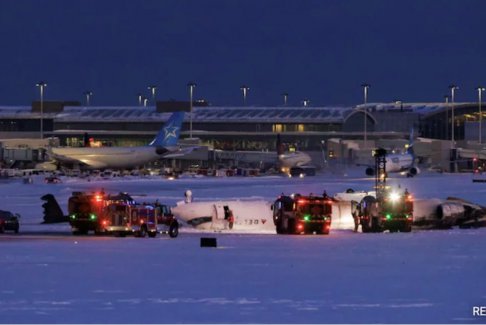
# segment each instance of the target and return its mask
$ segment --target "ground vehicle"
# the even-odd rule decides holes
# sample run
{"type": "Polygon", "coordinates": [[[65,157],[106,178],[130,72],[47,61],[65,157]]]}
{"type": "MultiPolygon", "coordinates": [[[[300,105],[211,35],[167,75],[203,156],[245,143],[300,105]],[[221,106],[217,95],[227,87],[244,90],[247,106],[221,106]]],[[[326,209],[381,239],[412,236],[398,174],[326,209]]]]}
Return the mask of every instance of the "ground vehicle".
{"type": "Polygon", "coordinates": [[[140,237],[146,237],[144,236],[154,237],[161,232],[168,232],[169,236],[173,238],[178,237],[179,224],[172,214],[165,213],[161,205],[155,204],[129,204],[125,202],[110,203],[104,210],[101,220],[101,227],[100,231],[122,236],[129,234],[133,234],[140,237]]]}
{"type": "Polygon", "coordinates": [[[357,216],[362,227],[362,232],[381,232],[385,230],[392,232],[400,231],[403,232],[410,232],[412,228],[413,218],[413,199],[406,189],[402,194],[397,190],[391,190],[386,185],[386,150],[382,149],[377,149],[375,155],[375,178],[376,198],[372,196],[367,196],[362,199],[356,210],[357,216]]]}
{"type": "Polygon", "coordinates": [[[392,232],[400,231],[401,232],[409,232],[412,230],[413,216],[413,201],[412,197],[408,192],[400,193],[397,191],[388,191],[382,199],[377,199],[372,196],[366,196],[359,205],[358,212],[360,223],[362,227],[362,232],[381,232],[385,230],[392,232]]]}
{"type": "Polygon", "coordinates": [[[0,210],[0,233],[2,233],[6,230],[13,231],[14,233],[18,233],[19,231],[19,217],[21,217],[17,214],[12,214],[12,213],[8,211],[0,210]]]}
{"type": "Polygon", "coordinates": [[[326,195],[322,196],[315,196],[311,195],[307,196],[295,195],[293,196],[280,196],[274,203],[272,207],[273,211],[273,219],[278,234],[306,234],[310,233],[325,234],[329,234],[331,225],[332,203],[332,199],[326,195]]]}
{"type": "Polygon", "coordinates": [[[102,226],[100,221],[105,207],[112,203],[123,202],[132,204],[134,201],[127,193],[120,193],[116,195],[107,195],[102,191],[96,193],[78,192],[74,192],[68,201],[68,208],[69,220],[73,234],[85,234],[89,231],[93,231],[96,233],[100,233],[102,229],[102,226]]]}

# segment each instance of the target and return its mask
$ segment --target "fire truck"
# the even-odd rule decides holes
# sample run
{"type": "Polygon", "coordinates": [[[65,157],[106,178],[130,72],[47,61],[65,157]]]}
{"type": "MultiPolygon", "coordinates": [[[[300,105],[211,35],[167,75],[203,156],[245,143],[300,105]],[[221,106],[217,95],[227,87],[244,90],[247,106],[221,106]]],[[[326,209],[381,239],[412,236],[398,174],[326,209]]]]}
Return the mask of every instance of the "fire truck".
{"type": "Polygon", "coordinates": [[[281,196],[276,200],[272,206],[274,223],[278,234],[329,234],[331,225],[332,203],[332,199],[326,195],[322,196],[315,196],[311,195],[307,196],[295,195],[293,196],[281,196]]]}
{"type": "Polygon", "coordinates": [[[376,197],[370,196],[364,197],[358,206],[356,213],[358,217],[364,233],[371,232],[382,232],[385,230],[392,232],[409,232],[412,230],[413,216],[413,196],[406,190],[402,193],[396,189],[391,189],[386,186],[386,150],[381,148],[376,150],[375,155],[375,181],[376,197]]]}
{"type": "Polygon", "coordinates": [[[107,195],[103,191],[92,193],[84,192],[73,192],[71,197],[68,200],[68,207],[69,221],[74,235],[86,234],[90,231],[94,231],[96,235],[102,233],[102,229],[101,218],[104,212],[104,209],[110,204],[119,202],[134,203],[133,199],[127,193],[120,193],[116,195],[107,195]]]}
{"type": "Polygon", "coordinates": [[[101,232],[122,236],[133,234],[139,237],[144,237],[148,236],[153,238],[159,233],[168,233],[171,238],[178,237],[179,224],[175,218],[165,206],[156,204],[129,204],[125,202],[110,203],[105,209],[101,222],[101,232]]]}
{"type": "Polygon", "coordinates": [[[365,196],[361,202],[358,210],[362,232],[366,233],[371,232],[381,232],[388,230],[391,232],[409,232],[412,230],[413,216],[413,196],[406,192],[402,193],[395,190],[388,190],[384,197],[378,199],[372,196],[365,196]]]}

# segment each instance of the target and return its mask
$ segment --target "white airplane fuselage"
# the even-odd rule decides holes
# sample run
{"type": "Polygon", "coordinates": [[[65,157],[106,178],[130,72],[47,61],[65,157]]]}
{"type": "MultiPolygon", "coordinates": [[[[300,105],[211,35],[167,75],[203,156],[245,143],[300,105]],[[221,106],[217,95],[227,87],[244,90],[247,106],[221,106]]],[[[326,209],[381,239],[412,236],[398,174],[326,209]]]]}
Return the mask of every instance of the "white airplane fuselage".
{"type": "Polygon", "coordinates": [[[197,229],[207,231],[249,232],[262,233],[276,233],[271,207],[271,202],[260,200],[247,201],[233,200],[222,201],[194,202],[190,203],[178,202],[176,207],[171,208],[174,215],[197,229]],[[225,220],[224,208],[226,206],[232,211],[234,218],[234,222],[231,228],[229,222],[226,218],[225,220]]]}
{"type": "Polygon", "coordinates": [[[297,151],[295,152],[290,152],[279,155],[278,157],[281,167],[288,168],[299,166],[303,166],[311,162],[311,157],[307,154],[303,152],[297,151]]]}
{"type": "Polygon", "coordinates": [[[386,155],[386,171],[389,172],[398,172],[406,170],[412,167],[414,163],[414,159],[412,155],[410,154],[404,153],[406,154],[390,154],[386,155]]]}
{"type": "MultiPolygon", "coordinates": [[[[206,231],[237,232],[252,233],[267,233],[276,234],[276,228],[273,219],[273,211],[271,208],[273,202],[262,200],[221,200],[219,201],[213,201],[184,203],[184,201],[178,202],[176,207],[172,207],[172,211],[176,217],[186,222],[190,225],[199,230],[206,231]],[[232,211],[235,218],[235,222],[231,230],[228,221],[224,219],[224,206],[228,206],[232,211]]],[[[344,193],[339,193],[334,197],[338,200],[332,204],[332,218],[331,229],[353,229],[354,223],[351,213],[351,200],[361,201],[364,196],[373,194],[375,192],[357,192],[352,194],[344,193]]]]}
{"type": "Polygon", "coordinates": [[[94,148],[90,147],[76,148],[52,148],[52,154],[55,159],[63,162],[78,163],[83,163],[89,168],[93,168],[97,169],[102,168],[129,168],[143,165],[150,162],[154,161],[163,157],[163,155],[157,154],[157,148],[150,146],[141,146],[137,147],[110,147],[94,148]]]}
{"type": "Polygon", "coordinates": [[[180,153],[180,149],[177,145],[184,116],[184,111],[177,111],[172,114],[159,131],[154,139],[147,146],[121,147],[92,147],[70,148],[51,148],[49,155],[58,162],[63,163],[79,164],[88,169],[104,169],[109,168],[114,169],[140,167],[147,163],[154,161],[170,154],[180,153]]]}

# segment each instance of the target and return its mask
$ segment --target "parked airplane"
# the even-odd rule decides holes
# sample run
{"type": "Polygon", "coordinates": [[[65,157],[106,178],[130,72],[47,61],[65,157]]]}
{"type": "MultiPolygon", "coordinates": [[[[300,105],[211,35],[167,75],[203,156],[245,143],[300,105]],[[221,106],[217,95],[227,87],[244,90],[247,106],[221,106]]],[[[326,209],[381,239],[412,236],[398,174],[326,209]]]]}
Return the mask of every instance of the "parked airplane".
{"type": "MultiPolygon", "coordinates": [[[[415,176],[420,173],[420,169],[415,165],[415,156],[413,150],[413,129],[410,136],[410,141],[404,153],[390,153],[385,156],[386,164],[385,168],[387,173],[392,173],[401,172],[406,173],[407,177],[411,177],[415,176]]],[[[368,166],[365,171],[367,176],[374,176],[375,170],[372,166],[368,166]]]]}
{"type": "Polygon", "coordinates": [[[180,149],[177,145],[184,116],[184,112],[174,112],[169,119],[160,130],[157,135],[147,146],[125,147],[99,147],[95,148],[91,147],[71,148],[51,148],[50,155],[53,159],[60,163],[64,163],[79,164],[89,169],[102,169],[109,168],[113,169],[124,168],[131,168],[143,165],[161,158],[171,158],[181,156],[188,153],[189,148],[184,151],[180,149]]]}
{"type": "Polygon", "coordinates": [[[307,154],[303,152],[299,151],[289,152],[285,152],[280,138],[280,133],[277,136],[277,147],[278,163],[281,170],[287,170],[293,167],[300,167],[306,165],[312,161],[311,157],[307,154]]]}
{"type": "Polygon", "coordinates": [[[298,151],[291,152],[285,151],[280,139],[279,133],[277,136],[277,151],[229,151],[215,150],[215,155],[220,159],[229,159],[240,162],[259,164],[260,163],[270,164],[275,166],[283,172],[288,172],[290,168],[303,166],[311,162],[311,157],[306,153],[298,151]]]}

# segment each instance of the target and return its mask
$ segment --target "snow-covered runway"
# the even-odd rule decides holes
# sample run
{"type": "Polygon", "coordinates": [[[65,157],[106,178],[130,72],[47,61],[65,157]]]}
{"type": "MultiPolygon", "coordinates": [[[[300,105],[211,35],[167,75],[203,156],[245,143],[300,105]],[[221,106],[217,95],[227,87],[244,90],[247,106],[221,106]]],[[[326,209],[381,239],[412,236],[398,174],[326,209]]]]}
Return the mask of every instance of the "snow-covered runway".
{"type": "MultiPolygon", "coordinates": [[[[323,175],[302,180],[279,177],[258,178],[163,180],[159,179],[102,181],[91,181],[67,179],[60,185],[44,184],[37,180],[27,185],[18,180],[0,183],[0,194],[4,198],[1,208],[22,214],[21,230],[29,233],[20,236],[0,234],[0,323],[377,323],[484,323],[484,318],[472,316],[473,306],[486,306],[486,282],[483,277],[486,266],[486,228],[479,229],[435,231],[415,231],[411,233],[357,234],[347,231],[331,231],[330,236],[289,236],[242,234],[210,234],[182,229],[179,237],[174,239],[164,236],[153,239],[146,238],[76,237],[68,235],[68,225],[37,225],[42,221],[41,194],[54,193],[64,209],[71,191],[104,189],[108,192],[126,191],[149,201],[156,198],[171,205],[181,199],[184,190],[191,189],[197,199],[230,198],[255,196],[270,200],[282,192],[319,193],[324,189],[330,194],[351,188],[362,190],[371,189],[374,180],[359,177],[323,175]],[[218,241],[218,248],[200,248],[200,239],[213,235],[218,241]]],[[[429,174],[412,179],[398,178],[389,181],[410,190],[417,197],[437,197],[456,196],[484,204],[485,185],[472,183],[469,175],[445,175],[429,174]]]]}
{"type": "Polygon", "coordinates": [[[417,323],[465,323],[482,321],[472,316],[472,307],[484,304],[486,299],[486,284],[484,280],[486,236],[486,229],[470,230],[424,231],[407,234],[357,234],[337,230],[329,236],[217,235],[219,248],[199,248],[200,237],[208,234],[185,233],[176,239],[161,237],[155,239],[92,237],[53,237],[41,240],[2,239],[0,306],[0,322],[5,323],[113,323],[356,323],[417,323]]]}

